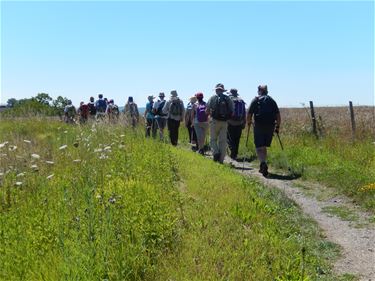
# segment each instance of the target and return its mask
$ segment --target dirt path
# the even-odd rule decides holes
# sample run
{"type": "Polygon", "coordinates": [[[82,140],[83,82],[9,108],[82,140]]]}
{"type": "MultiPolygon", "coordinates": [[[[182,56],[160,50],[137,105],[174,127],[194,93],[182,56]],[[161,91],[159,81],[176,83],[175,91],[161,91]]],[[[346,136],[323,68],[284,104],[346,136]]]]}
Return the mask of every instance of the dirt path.
{"type": "Polygon", "coordinates": [[[368,281],[375,281],[375,229],[374,225],[370,223],[370,216],[360,211],[345,197],[318,196],[323,193],[325,188],[321,186],[297,180],[292,180],[286,176],[281,175],[271,174],[269,178],[264,178],[258,171],[258,167],[255,167],[253,163],[240,163],[227,158],[225,161],[230,164],[239,172],[256,178],[266,185],[280,189],[291,199],[297,203],[305,213],[316,221],[324,232],[328,240],[341,246],[342,250],[342,257],[335,263],[334,270],[339,274],[352,274],[359,276],[359,280],[368,281]],[[350,210],[350,213],[355,219],[351,221],[345,221],[337,216],[327,213],[327,208],[333,208],[337,210],[350,210]],[[309,196],[305,193],[310,189],[309,196]],[[306,189],[301,189],[302,185],[306,189]]]}

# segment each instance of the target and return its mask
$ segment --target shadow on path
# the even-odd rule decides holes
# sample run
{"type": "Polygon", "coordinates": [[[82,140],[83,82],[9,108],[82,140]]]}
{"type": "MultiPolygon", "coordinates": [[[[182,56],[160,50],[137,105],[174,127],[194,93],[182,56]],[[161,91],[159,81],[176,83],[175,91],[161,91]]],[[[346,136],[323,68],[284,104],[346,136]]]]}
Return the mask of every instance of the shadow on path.
{"type": "Polygon", "coordinates": [[[267,177],[269,179],[286,180],[293,180],[297,179],[301,177],[301,175],[294,174],[288,175],[282,175],[271,173],[269,173],[267,177]]]}

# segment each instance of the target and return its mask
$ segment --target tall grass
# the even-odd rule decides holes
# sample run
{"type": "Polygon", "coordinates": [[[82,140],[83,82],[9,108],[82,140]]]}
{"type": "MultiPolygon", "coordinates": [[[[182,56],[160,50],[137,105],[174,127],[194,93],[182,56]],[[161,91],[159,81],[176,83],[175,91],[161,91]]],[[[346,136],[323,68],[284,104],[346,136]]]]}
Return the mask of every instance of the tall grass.
{"type": "Polygon", "coordinates": [[[130,130],[121,125],[67,126],[59,122],[34,119],[25,121],[7,121],[0,124],[1,161],[0,210],[0,279],[7,280],[229,280],[331,280],[329,261],[335,247],[321,240],[316,225],[299,215],[299,211],[292,203],[275,191],[268,191],[256,182],[247,180],[224,167],[190,152],[176,149],[162,142],[145,139],[142,132],[130,130]]]}

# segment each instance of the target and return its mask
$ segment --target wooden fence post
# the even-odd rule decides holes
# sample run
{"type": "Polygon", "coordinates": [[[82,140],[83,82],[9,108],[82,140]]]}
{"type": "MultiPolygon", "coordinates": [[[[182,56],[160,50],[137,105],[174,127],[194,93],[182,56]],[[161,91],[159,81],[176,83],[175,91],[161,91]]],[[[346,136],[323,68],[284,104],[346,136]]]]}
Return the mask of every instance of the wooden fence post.
{"type": "Polygon", "coordinates": [[[356,128],[355,123],[354,113],[352,101],[349,101],[349,107],[351,120],[352,134],[354,140],[355,137],[355,132],[356,128]]]}
{"type": "Polygon", "coordinates": [[[317,133],[317,129],[316,120],[314,108],[313,103],[312,101],[308,102],[310,103],[311,115],[313,130],[314,135],[317,137],[318,137],[317,133]]]}

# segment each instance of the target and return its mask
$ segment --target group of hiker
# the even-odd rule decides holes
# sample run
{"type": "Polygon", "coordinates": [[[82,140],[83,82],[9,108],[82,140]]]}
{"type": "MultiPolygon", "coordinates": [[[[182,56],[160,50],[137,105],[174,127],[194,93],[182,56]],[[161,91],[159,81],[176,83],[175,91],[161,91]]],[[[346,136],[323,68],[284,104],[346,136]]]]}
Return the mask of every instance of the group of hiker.
{"type": "Polygon", "coordinates": [[[185,110],[184,102],[179,98],[176,90],[171,91],[170,99],[166,101],[164,92],[159,93],[159,98],[155,102],[153,96],[149,96],[144,115],[146,122],[146,137],[156,137],[158,131],[160,139],[164,139],[164,130],[167,125],[171,144],[176,146],[178,142],[178,135],[180,123],[183,120],[189,134],[189,141],[193,149],[204,155],[205,150],[206,136],[209,129],[210,137],[210,145],[213,155],[213,161],[223,163],[226,153],[227,146],[229,146],[230,156],[233,160],[237,159],[241,134],[247,123],[249,129],[252,124],[254,128],[254,142],[260,163],[260,167],[259,172],[266,176],[268,175],[267,156],[267,149],[271,144],[274,132],[278,133],[281,121],[279,110],[277,104],[268,94],[267,84],[258,86],[258,96],[252,100],[248,109],[246,111],[246,104],[243,99],[239,96],[237,89],[230,89],[228,94],[223,84],[219,83],[214,88],[215,94],[209,98],[207,102],[204,101],[204,95],[201,91],[191,97],[185,110]]]}
{"type": "MultiPolygon", "coordinates": [[[[168,128],[171,145],[178,145],[179,128],[182,120],[188,131],[189,141],[193,150],[203,155],[207,149],[206,138],[209,130],[212,155],[215,162],[223,163],[228,146],[230,151],[230,157],[236,161],[242,132],[248,124],[248,130],[253,124],[254,142],[258,158],[260,162],[259,172],[266,176],[268,175],[267,156],[267,149],[271,144],[274,132],[278,133],[281,121],[278,107],[276,103],[268,94],[267,84],[258,86],[258,95],[251,102],[247,110],[246,103],[239,95],[237,89],[231,88],[228,93],[223,84],[219,83],[214,87],[215,93],[205,102],[203,93],[199,92],[190,98],[186,108],[183,102],[179,97],[176,90],[170,91],[170,98],[166,100],[164,92],[160,92],[156,101],[154,96],[148,96],[148,101],[145,108],[144,117],[146,125],[146,136],[156,138],[158,133],[160,139],[164,141],[164,129],[168,128]]],[[[85,123],[90,119],[99,121],[106,120],[117,123],[120,113],[119,107],[115,104],[113,99],[108,100],[100,93],[96,102],[92,96],[88,103],[81,102],[77,111],[69,99],[64,110],[66,123],[75,123],[78,119],[80,123],[85,123]]],[[[123,111],[127,123],[135,128],[139,120],[138,106],[130,95],[123,111]]]]}
{"type": "MultiPolygon", "coordinates": [[[[67,104],[64,109],[64,118],[66,123],[76,123],[77,120],[81,123],[85,123],[89,120],[108,120],[111,122],[117,122],[120,115],[120,111],[118,105],[115,104],[113,99],[103,98],[103,94],[99,94],[97,100],[95,101],[94,97],[90,97],[89,103],[80,102],[80,105],[77,110],[70,100],[67,101],[67,104]]],[[[139,121],[139,113],[137,105],[133,100],[133,97],[129,96],[123,111],[126,118],[134,128],[139,121]]]]}

